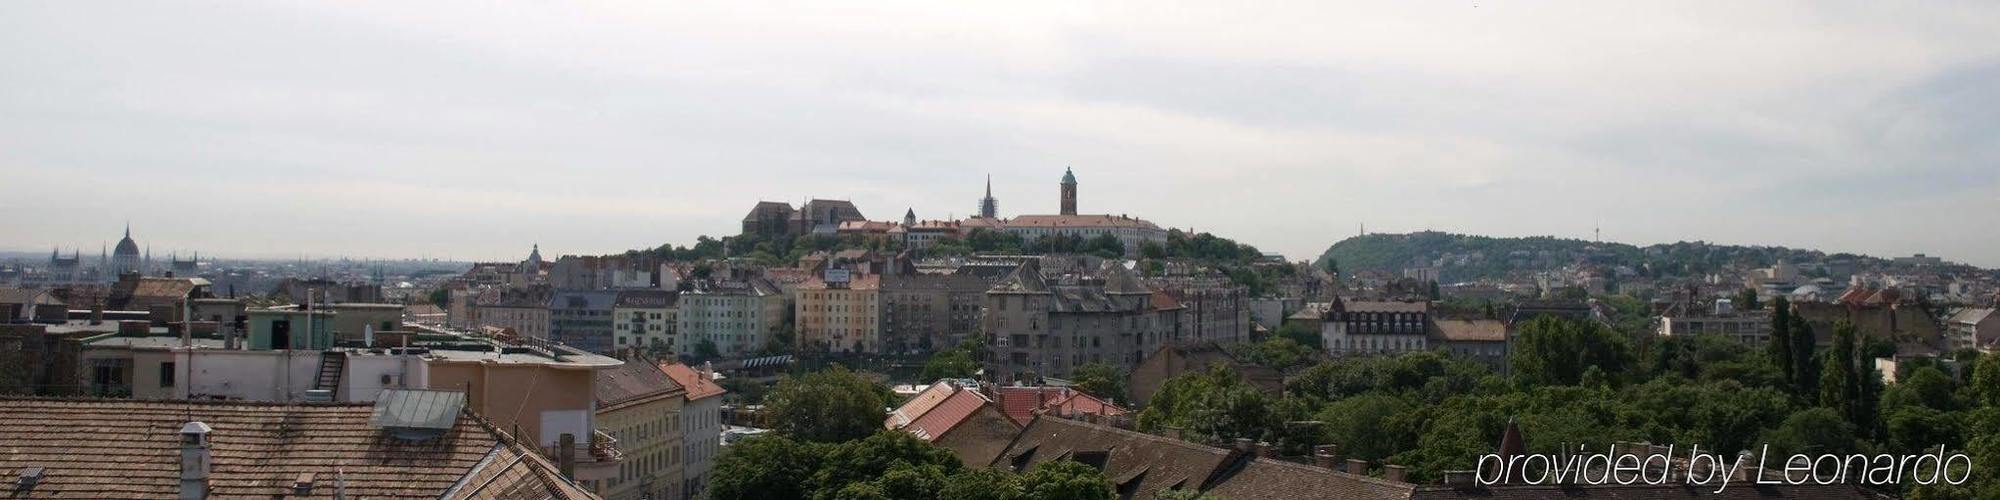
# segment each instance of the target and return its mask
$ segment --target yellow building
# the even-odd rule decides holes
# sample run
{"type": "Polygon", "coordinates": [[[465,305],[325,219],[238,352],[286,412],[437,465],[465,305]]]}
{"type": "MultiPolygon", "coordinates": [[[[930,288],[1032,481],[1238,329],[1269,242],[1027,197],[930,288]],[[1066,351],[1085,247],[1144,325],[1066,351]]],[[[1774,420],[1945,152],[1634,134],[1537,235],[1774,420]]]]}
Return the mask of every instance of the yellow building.
{"type": "Polygon", "coordinates": [[[825,275],[800,284],[795,291],[795,324],[800,348],[836,352],[854,352],[875,353],[882,351],[881,330],[880,275],[852,274],[846,269],[830,269],[825,275]]]}

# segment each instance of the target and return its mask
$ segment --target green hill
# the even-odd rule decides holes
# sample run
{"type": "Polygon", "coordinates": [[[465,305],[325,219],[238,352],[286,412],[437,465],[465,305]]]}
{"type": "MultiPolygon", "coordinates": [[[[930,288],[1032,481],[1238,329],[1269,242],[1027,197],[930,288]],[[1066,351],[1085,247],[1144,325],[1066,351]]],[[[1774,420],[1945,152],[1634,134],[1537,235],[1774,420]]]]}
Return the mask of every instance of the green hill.
{"type": "Polygon", "coordinates": [[[1884,259],[1848,254],[1826,254],[1819,251],[1775,247],[1720,245],[1697,241],[1644,246],[1543,236],[1529,237],[1494,237],[1436,232],[1421,232],[1405,234],[1371,234],[1347,238],[1332,245],[1315,263],[1324,266],[1330,258],[1345,272],[1374,270],[1396,272],[1413,267],[1438,266],[1442,281],[1449,283],[1520,275],[1578,264],[1611,267],[1624,266],[1643,274],[1654,276],[1679,276],[1704,274],[1732,265],[1755,267],[1770,266],[1782,257],[1802,266],[1842,262],[1865,268],[1888,265],[1884,259]]]}

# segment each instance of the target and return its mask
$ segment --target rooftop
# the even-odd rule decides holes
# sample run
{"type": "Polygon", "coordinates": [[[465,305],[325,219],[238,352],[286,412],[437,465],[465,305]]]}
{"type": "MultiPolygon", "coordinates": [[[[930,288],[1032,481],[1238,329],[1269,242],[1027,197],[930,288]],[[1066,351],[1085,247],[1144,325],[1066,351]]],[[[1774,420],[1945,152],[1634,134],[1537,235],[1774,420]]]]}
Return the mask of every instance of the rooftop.
{"type": "Polygon", "coordinates": [[[554,466],[526,447],[467,413],[460,413],[443,436],[418,442],[397,439],[369,423],[375,407],[370,404],[284,404],[177,401],[0,399],[0,442],[8,443],[8,452],[0,455],[0,483],[17,484],[19,470],[42,467],[44,476],[27,493],[13,492],[17,496],[97,498],[173,498],[180,491],[181,429],[192,421],[209,426],[211,496],[279,498],[292,495],[295,482],[303,476],[316,479],[316,494],[330,495],[338,482],[348,495],[357,498],[593,498],[560,478],[554,466]]]}

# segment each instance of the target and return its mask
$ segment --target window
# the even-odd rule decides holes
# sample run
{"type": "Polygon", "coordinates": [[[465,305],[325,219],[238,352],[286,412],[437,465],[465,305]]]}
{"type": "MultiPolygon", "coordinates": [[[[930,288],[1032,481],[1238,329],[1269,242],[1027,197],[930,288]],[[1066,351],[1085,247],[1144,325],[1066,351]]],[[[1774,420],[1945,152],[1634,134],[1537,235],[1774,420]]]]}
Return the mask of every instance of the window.
{"type": "Polygon", "coordinates": [[[160,387],[173,387],[175,384],[175,362],[162,362],[159,366],[160,374],[159,372],[160,387]]]}

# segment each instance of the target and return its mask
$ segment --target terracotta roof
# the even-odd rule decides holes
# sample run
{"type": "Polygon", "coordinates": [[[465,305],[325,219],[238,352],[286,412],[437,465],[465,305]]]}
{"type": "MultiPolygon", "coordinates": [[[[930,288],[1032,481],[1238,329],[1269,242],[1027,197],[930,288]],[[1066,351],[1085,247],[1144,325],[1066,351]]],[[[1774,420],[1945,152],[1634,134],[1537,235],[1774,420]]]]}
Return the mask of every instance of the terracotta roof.
{"type": "Polygon", "coordinates": [[[912,397],[902,405],[888,414],[885,419],[885,428],[892,429],[898,429],[908,425],[925,414],[949,397],[956,391],[956,387],[948,381],[938,381],[912,397]]]}
{"type": "Polygon", "coordinates": [[[708,377],[703,375],[692,368],[680,363],[660,363],[659,368],[676,383],[687,391],[687,399],[691,401],[721,395],[727,392],[708,377]]]}
{"type": "Polygon", "coordinates": [[[658,366],[644,362],[627,362],[614,368],[593,371],[597,411],[604,411],[620,405],[664,397],[685,395],[686,389],[670,377],[658,366]]]}
{"type": "Polygon", "coordinates": [[[1452,341],[1505,341],[1507,329],[1505,323],[1498,320],[1471,320],[1441,319],[1435,321],[1438,333],[1441,338],[1452,341]]]}
{"type": "Polygon", "coordinates": [[[218,497],[274,497],[291,495],[294,481],[307,472],[315,475],[314,494],[330,495],[338,480],[348,495],[359,498],[593,498],[556,477],[552,464],[465,412],[443,436],[422,442],[404,442],[368,424],[374,408],[367,404],[288,405],[271,403],[0,399],[0,441],[7,444],[0,456],[0,483],[16,485],[18,472],[27,467],[44,467],[43,479],[27,493],[13,492],[14,496],[96,498],[173,498],[180,491],[180,429],[191,420],[211,426],[211,494],[218,497]]]}
{"type": "Polygon", "coordinates": [[[976,412],[991,403],[976,390],[958,390],[903,428],[903,430],[927,441],[931,441],[943,436],[976,412]]]}
{"type": "Polygon", "coordinates": [[[1081,391],[1065,387],[1015,387],[997,387],[993,394],[1005,415],[1020,425],[1026,425],[1034,418],[1037,410],[1046,410],[1059,416],[1070,416],[1088,414],[1115,416],[1130,414],[1129,410],[1104,401],[1081,391]]]}

